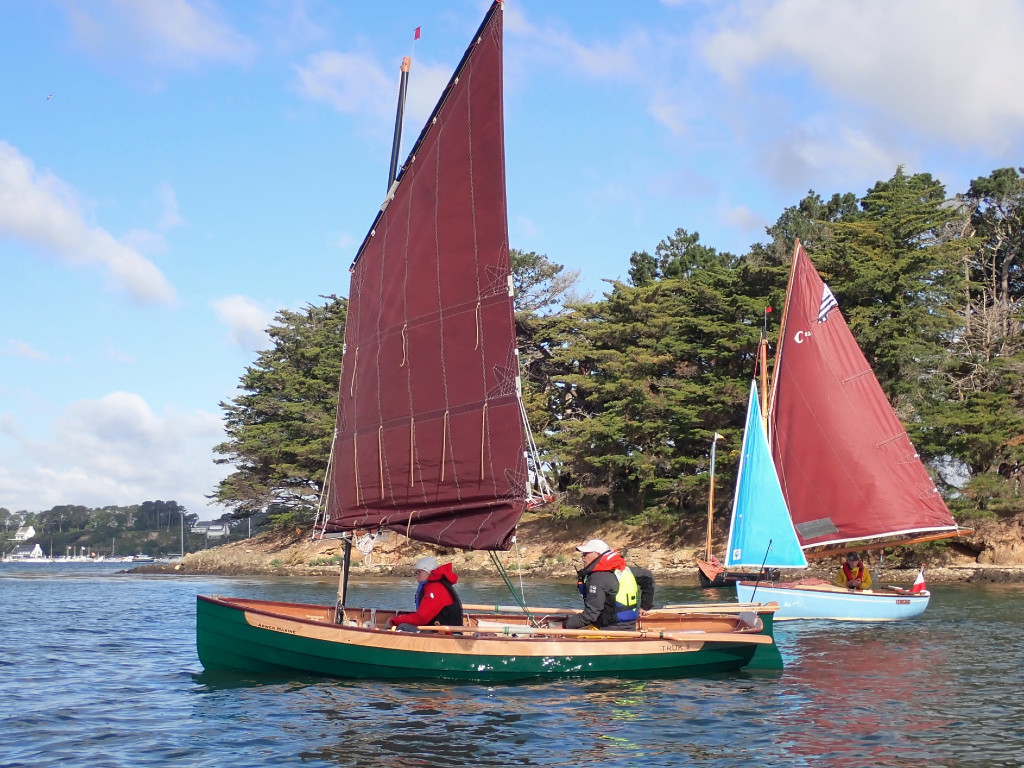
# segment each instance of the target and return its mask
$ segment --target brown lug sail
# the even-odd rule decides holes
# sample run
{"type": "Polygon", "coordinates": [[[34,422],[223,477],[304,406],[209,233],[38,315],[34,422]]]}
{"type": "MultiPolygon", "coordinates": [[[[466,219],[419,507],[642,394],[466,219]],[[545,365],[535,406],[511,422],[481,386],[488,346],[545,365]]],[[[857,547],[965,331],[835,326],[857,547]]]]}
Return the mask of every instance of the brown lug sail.
{"type": "Polygon", "coordinates": [[[958,528],[845,321],[832,294],[815,269],[803,247],[797,243],[775,369],[771,415],[773,455],[788,507],[803,548],[873,541],[889,545],[955,534],[958,528]]]}
{"type": "Polygon", "coordinates": [[[502,14],[493,7],[415,145],[353,265],[343,366],[325,533],[386,528],[424,542],[473,549],[507,549],[525,505],[528,473],[523,451],[525,438],[517,391],[518,365],[511,290],[505,182],[502,91],[502,14]]]}

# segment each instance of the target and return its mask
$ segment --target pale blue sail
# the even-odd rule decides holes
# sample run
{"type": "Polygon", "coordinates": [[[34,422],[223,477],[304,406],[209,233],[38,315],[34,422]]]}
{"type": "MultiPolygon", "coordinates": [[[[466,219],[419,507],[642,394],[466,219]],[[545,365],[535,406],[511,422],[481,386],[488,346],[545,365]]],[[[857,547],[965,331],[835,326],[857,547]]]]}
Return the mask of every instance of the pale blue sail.
{"type": "Polygon", "coordinates": [[[807,567],[807,561],[799,544],[778,479],[759,406],[756,382],[752,381],[736,488],[725,564],[727,568],[752,567],[795,568],[807,567]]]}

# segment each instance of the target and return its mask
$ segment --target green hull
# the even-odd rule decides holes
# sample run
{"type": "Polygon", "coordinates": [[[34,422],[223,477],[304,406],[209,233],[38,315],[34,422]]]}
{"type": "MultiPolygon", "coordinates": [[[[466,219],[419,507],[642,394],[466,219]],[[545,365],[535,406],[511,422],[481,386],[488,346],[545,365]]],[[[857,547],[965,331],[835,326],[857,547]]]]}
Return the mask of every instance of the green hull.
{"type": "MultiPolygon", "coordinates": [[[[752,658],[746,669],[751,670],[763,670],[768,671],[784,669],[783,659],[777,645],[774,641],[771,645],[758,645],[752,658]]],[[[758,614],[764,625],[763,634],[774,638],[774,612],[764,612],[758,614]]]]}
{"type": "Polygon", "coordinates": [[[268,609],[200,596],[197,600],[197,651],[205,669],[232,669],[268,674],[303,672],[340,678],[435,679],[484,682],[611,676],[636,678],[694,676],[741,669],[750,663],[757,648],[775,649],[774,644],[761,646],[740,642],[676,642],[668,640],[599,640],[519,638],[410,634],[342,626],[299,618],[293,610],[289,615],[268,609]]]}

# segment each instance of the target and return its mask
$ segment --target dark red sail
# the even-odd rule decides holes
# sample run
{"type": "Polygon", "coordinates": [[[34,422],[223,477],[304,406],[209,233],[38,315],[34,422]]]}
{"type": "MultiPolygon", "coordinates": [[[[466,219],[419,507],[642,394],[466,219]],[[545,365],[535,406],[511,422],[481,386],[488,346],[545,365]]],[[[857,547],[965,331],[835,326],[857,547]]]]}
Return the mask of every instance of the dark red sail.
{"type": "Polygon", "coordinates": [[[773,458],[802,547],[954,530],[958,528],[847,325],[832,294],[815,269],[801,244],[797,243],[775,370],[771,413],[773,458]]]}
{"type": "Polygon", "coordinates": [[[327,503],[326,532],[387,528],[421,541],[470,549],[507,549],[524,508],[528,479],[524,448],[525,437],[518,395],[518,364],[511,290],[505,181],[502,86],[502,11],[494,4],[420,136],[353,265],[337,425],[327,503]]]}

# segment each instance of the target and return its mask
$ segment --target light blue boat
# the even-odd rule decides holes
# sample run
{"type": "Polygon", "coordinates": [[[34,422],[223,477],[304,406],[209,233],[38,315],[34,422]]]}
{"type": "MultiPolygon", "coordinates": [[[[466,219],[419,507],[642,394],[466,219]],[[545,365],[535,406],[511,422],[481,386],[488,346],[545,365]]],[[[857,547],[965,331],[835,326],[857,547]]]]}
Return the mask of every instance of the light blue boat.
{"type": "MultiPolygon", "coordinates": [[[[804,567],[804,556],[826,557],[952,537],[962,534],[840,312],[835,295],[821,279],[799,241],[795,246],[773,375],[767,428],[757,420],[756,386],[752,391],[730,535],[730,564],[764,562],[776,568],[804,567]]],[[[922,572],[910,591],[894,587],[852,591],[815,578],[780,583],[736,582],[740,602],[777,601],[776,619],[826,619],[856,621],[904,620],[921,614],[930,603],[922,572]]]]}
{"type": "Polygon", "coordinates": [[[919,615],[927,608],[931,595],[926,591],[913,594],[908,591],[882,590],[853,591],[827,584],[817,585],[802,585],[794,583],[781,583],[775,584],[748,582],[741,582],[736,585],[737,597],[740,602],[778,602],[780,607],[775,616],[775,621],[801,619],[822,619],[875,622],[909,619],[919,615]]]}
{"type": "MultiPolygon", "coordinates": [[[[726,556],[726,567],[732,569],[752,568],[759,571],[762,567],[783,569],[806,568],[807,562],[791,519],[774,464],[759,404],[756,383],[752,381],[726,556]]],[[[822,619],[853,621],[882,621],[907,619],[921,614],[927,607],[930,597],[928,592],[911,593],[906,590],[879,590],[851,591],[813,578],[801,582],[768,582],[744,581],[736,583],[737,598],[740,603],[778,602],[775,620],[822,619]]]]}

